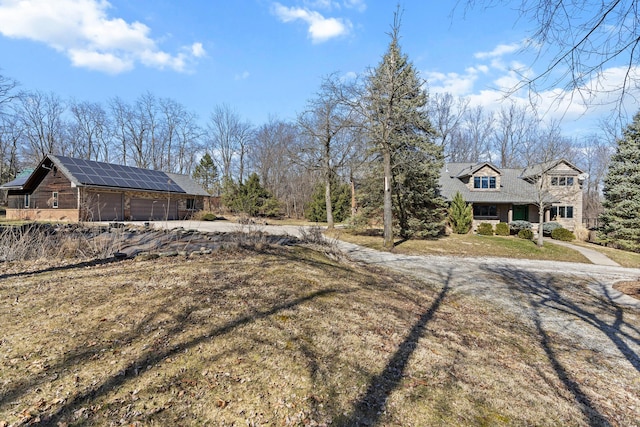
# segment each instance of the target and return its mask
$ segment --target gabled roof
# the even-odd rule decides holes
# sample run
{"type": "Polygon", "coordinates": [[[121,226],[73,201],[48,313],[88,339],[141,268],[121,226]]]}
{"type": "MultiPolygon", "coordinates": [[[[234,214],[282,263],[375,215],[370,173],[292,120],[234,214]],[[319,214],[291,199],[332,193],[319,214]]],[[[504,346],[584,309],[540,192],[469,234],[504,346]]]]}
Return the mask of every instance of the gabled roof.
{"type": "Polygon", "coordinates": [[[440,179],[441,195],[448,200],[452,200],[457,191],[461,193],[465,201],[471,203],[504,203],[527,204],[534,203],[536,199],[536,190],[534,185],[520,178],[523,169],[504,168],[498,169],[501,174],[500,184],[500,188],[493,190],[471,191],[461,178],[472,175],[467,172],[473,170],[477,171],[487,164],[497,170],[497,168],[489,163],[448,163],[441,169],[440,179]]]}
{"type": "Polygon", "coordinates": [[[470,166],[464,168],[458,173],[457,178],[463,178],[472,175],[486,166],[494,170],[500,175],[502,174],[499,168],[492,164],[488,162],[481,162],[483,163],[470,164],[470,166]]]}
{"type": "Polygon", "coordinates": [[[531,165],[527,167],[522,170],[521,177],[526,179],[529,178],[533,178],[537,177],[562,163],[566,164],[573,169],[579,174],[583,173],[583,171],[565,159],[561,158],[561,159],[544,162],[539,163],[531,165]]]}
{"type": "Polygon", "coordinates": [[[196,195],[209,195],[186,175],[170,174],[162,171],[145,169],[133,167],[49,154],[43,159],[35,170],[23,181],[15,180],[2,186],[4,188],[26,191],[33,191],[49,171],[55,167],[69,179],[73,186],[96,187],[102,188],[139,190],[196,195]]]}

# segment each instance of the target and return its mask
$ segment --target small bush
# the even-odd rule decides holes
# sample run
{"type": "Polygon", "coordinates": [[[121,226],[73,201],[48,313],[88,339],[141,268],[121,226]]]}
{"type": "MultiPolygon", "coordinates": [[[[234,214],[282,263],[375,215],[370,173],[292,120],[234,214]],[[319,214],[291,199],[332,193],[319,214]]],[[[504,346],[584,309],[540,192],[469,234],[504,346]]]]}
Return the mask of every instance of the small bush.
{"type": "Polygon", "coordinates": [[[556,229],[552,231],[551,235],[552,239],[557,240],[566,241],[570,241],[575,240],[575,236],[574,233],[567,229],[560,227],[562,228],[556,228],[556,229]]]}
{"type": "Polygon", "coordinates": [[[585,242],[590,240],[590,232],[588,229],[581,225],[577,225],[574,229],[574,233],[576,237],[576,239],[580,241],[585,242]]]}
{"type": "Polygon", "coordinates": [[[510,229],[508,224],[503,222],[501,222],[495,225],[495,234],[498,235],[502,236],[506,236],[510,235],[510,229]]]}
{"type": "Polygon", "coordinates": [[[522,239],[531,240],[533,240],[534,234],[532,230],[530,229],[521,229],[517,234],[518,237],[522,239]]]}
{"type": "Polygon", "coordinates": [[[215,221],[217,218],[215,214],[211,213],[205,213],[207,214],[203,214],[201,218],[202,221],[215,221]]]}
{"type": "Polygon", "coordinates": [[[532,226],[530,222],[521,220],[517,220],[509,223],[510,230],[511,234],[516,234],[516,235],[522,230],[531,230],[532,226]]]}
{"type": "Polygon", "coordinates": [[[545,222],[543,225],[543,235],[546,237],[550,237],[553,230],[557,229],[562,227],[560,223],[556,222],[545,222]]]}
{"type": "Polygon", "coordinates": [[[480,235],[486,235],[490,236],[493,235],[493,227],[491,223],[480,223],[477,229],[477,233],[480,235]]]}

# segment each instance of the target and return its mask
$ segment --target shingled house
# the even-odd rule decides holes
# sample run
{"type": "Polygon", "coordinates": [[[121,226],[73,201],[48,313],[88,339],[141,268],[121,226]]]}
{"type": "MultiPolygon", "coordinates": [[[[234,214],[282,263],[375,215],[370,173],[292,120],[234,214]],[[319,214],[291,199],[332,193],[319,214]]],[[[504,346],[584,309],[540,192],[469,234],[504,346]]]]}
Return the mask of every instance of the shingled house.
{"type": "Polygon", "coordinates": [[[8,207],[6,211],[7,219],[52,220],[68,221],[169,220],[188,218],[193,212],[203,209],[209,194],[188,176],[127,166],[54,155],[47,155],[30,174],[18,178],[0,187],[8,191],[8,207]]]}
{"type": "Polygon", "coordinates": [[[473,205],[474,226],[481,222],[497,223],[524,220],[534,223],[540,223],[538,204],[541,193],[546,207],[544,222],[557,221],[566,228],[572,229],[577,225],[582,224],[582,184],[586,176],[580,169],[564,159],[536,164],[526,168],[499,168],[489,162],[471,163],[446,163],[441,172],[440,179],[441,195],[450,201],[458,191],[465,200],[473,205]]]}

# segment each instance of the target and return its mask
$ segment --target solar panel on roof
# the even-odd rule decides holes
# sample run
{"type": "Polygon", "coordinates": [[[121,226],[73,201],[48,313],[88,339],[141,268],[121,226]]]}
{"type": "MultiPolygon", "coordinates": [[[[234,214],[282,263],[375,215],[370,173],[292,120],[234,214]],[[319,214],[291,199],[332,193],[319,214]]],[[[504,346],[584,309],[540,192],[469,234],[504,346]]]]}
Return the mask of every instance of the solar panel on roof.
{"type": "Polygon", "coordinates": [[[185,191],[168,177],[164,172],[160,171],[143,169],[120,165],[70,158],[62,156],[55,156],[62,164],[73,176],[80,183],[86,185],[104,186],[130,188],[155,191],[184,193],[185,191]]]}

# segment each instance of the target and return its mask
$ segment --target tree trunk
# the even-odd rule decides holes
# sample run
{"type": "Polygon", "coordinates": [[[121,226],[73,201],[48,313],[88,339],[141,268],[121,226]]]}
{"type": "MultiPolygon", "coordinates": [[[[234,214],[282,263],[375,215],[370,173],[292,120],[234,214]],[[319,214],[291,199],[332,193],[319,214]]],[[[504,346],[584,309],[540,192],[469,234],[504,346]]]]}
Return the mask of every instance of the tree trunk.
{"type": "Polygon", "coordinates": [[[351,193],[351,215],[352,219],[356,217],[357,211],[357,206],[355,188],[355,181],[353,176],[353,172],[351,171],[350,175],[351,193]]]}
{"type": "Polygon", "coordinates": [[[384,209],[383,216],[384,232],[383,234],[384,238],[383,247],[386,249],[391,249],[394,247],[392,221],[393,221],[392,208],[391,174],[391,151],[386,147],[383,154],[384,168],[384,209]]]}
{"type": "Polygon", "coordinates": [[[545,211],[543,203],[540,203],[539,208],[539,224],[538,233],[537,246],[542,247],[543,245],[543,233],[544,219],[544,215],[545,211]]]}
{"type": "Polygon", "coordinates": [[[324,163],[325,161],[325,197],[327,220],[328,228],[333,230],[334,226],[334,221],[332,209],[331,194],[331,184],[332,172],[331,168],[330,145],[330,140],[325,141],[324,163]]]}

